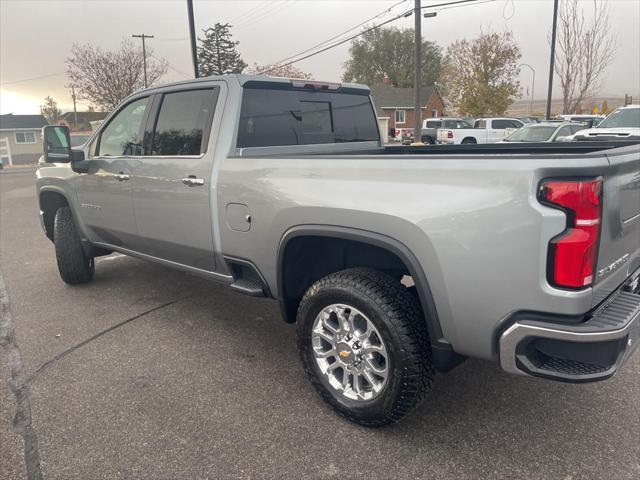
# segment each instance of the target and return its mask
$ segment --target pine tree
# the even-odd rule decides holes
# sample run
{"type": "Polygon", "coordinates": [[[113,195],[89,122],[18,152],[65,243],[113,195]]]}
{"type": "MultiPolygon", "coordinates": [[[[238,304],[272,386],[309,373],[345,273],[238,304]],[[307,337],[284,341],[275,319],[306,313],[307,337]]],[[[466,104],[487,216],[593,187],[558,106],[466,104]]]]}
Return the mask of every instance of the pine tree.
{"type": "Polygon", "coordinates": [[[203,30],[204,34],[204,38],[199,38],[200,44],[198,48],[198,67],[200,76],[220,75],[234,73],[240,73],[247,65],[236,50],[236,46],[240,43],[237,41],[233,41],[230,32],[231,25],[227,23],[223,24],[217,22],[214,27],[203,30]]]}

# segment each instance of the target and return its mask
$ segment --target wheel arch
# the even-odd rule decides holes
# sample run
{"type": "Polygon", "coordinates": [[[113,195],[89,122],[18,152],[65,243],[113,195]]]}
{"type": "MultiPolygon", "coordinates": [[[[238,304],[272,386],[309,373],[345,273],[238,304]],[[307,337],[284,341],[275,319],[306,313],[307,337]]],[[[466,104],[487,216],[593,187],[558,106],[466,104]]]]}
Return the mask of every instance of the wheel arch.
{"type": "Polygon", "coordinates": [[[54,240],[53,232],[54,230],[54,221],[56,213],[59,208],[67,206],[73,209],[72,205],[64,191],[53,186],[45,187],[40,190],[38,197],[41,214],[41,217],[46,236],[52,241],[54,240]]]}
{"type": "Polygon", "coordinates": [[[435,366],[440,371],[447,371],[465,359],[454,352],[450,343],[443,338],[443,333],[434,299],[427,277],[418,260],[408,247],[398,240],[383,234],[350,227],[319,225],[301,225],[288,229],[280,240],[277,257],[277,297],[284,320],[289,323],[294,323],[299,302],[299,298],[291,298],[287,296],[286,280],[285,276],[287,268],[287,249],[295,239],[303,237],[320,237],[324,239],[338,239],[362,244],[386,251],[400,260],[413,280],[424,315],[424,319],[429,333],[435,366]]]}

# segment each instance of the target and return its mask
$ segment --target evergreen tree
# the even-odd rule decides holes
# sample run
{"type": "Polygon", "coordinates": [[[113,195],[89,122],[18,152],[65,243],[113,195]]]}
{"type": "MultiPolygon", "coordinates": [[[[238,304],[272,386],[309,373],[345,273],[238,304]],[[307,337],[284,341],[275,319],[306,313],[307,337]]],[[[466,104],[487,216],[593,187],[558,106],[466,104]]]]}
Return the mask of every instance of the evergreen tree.
{"type": "Polygon", "coordinates": [[[203,30],[204,34],[204,38],[199,38],[200,44],[198,48],[198,67],[200,76],[220,75],[234,73],[240,73],[247,65],[236,50],[236,46],[240,43],[237,41],[233,41],[230,32],[231,25],[227,23],[223,24],[217,22],[214,27],[203,30]]]}

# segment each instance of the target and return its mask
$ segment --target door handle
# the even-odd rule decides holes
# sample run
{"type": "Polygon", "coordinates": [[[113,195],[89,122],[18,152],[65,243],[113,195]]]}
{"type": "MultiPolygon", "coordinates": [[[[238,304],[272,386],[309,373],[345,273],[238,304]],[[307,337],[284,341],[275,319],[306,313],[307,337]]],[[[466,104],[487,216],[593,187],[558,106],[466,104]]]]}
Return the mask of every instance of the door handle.
{"type": "Polygon", "coordinates": [[[181,179],[182,183],[190,187],[195,186],[201,186],[205,184],[205,183],[204,179],[195,177],[196,176],[192,175],[181,179]]]}
{"type": "Polygon", "coordinates": [[[114,175],[114,176],[119,182],[125,181],[130,179],[130,175],[122,172],[119,173],[114,175]]]}

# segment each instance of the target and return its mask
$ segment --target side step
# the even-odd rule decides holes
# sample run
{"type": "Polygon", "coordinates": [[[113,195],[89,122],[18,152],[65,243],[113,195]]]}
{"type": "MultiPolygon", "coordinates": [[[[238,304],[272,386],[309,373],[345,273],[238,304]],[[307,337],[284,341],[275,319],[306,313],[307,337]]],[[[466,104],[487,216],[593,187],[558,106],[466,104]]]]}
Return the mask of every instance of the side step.
{"type": "Polygon", "coordinates": [[[246,295],[257,297],[269,297],[269,290],[266,282],[254,264],[246,260],[232,257],[225,256],[224,258],[228,264],[233,275],[234,281],[230,284],[230,288],[246,295]]]}
{"type": "Polygon", "coordinates": [[[230,288],[241,293],[252,296],[259,297],[265,297],[264,287],[261,281],[256,279],[244,278],[239,278],[233,282],[230,286],[230,288]]]}

